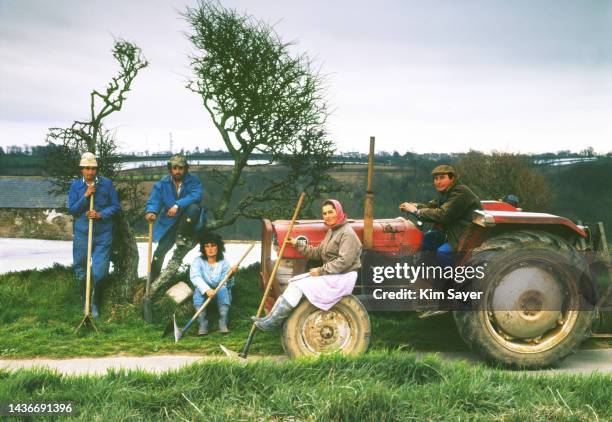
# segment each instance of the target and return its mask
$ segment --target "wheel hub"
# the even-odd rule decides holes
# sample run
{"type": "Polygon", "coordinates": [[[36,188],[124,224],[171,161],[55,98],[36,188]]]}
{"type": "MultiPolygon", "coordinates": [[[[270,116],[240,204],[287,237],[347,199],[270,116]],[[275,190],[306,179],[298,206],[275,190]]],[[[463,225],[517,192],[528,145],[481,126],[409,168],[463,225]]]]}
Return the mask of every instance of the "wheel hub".
{"type": "Polygon", "coordinates": [[[497,327],[504,333],[510,336],[523,339],[536,338],[555,326],[561,317],[561,309],[563,302],[562,289],[553,274],[539,267],[523,266],[511,271],[504,276],[496,287],[492,295],[492,306],[491,310],[497,327]]]}
{"type": "Polygon", "coordinates": [[[321,329],[320,334],[323,339],[328,340],[333,337],[334,333],[334,331],[332,327],[326,326],[322,328],[321,329]]]}
{"type": "Polygon", "coordinates": [[[334,310],[326,311],[317,310],[307,317],[303,326],[302,335],[305,345],[314,352],[326,352],[341,349],[350,342],[351,334],[351,328],[348,320],[344,315],[334,310]]]}

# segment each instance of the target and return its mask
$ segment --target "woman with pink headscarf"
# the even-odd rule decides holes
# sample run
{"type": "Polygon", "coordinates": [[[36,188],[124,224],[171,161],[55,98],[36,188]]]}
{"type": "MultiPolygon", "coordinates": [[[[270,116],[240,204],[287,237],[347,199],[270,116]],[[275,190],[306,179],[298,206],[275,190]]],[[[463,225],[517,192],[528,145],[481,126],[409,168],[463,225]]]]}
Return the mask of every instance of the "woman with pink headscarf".
{"type": "Polygon", "coordinates": [[[362,247],[361,243],[356,233],[348,223],[340,202],[334,199],[329,199],[322,204],[322,216],[325,224],[329,229],[321,243],[315,247],[298,242],[292,238],[287,239],[301,255],[310,260],[320,260],[324,264],[320,267],[311,269],[309,273],[297,276],[290,280],[288,286],[282,295],[278,298],[269,314],[263,318],[254,318],[255,325],[262,330],[267,331],[280,327],[283,321],[299,303],[303,295],[315,306],[325,311],[334,306],[342,297],[351,293],[355,285],[357,277],[357,270],[361,267],[360,258],[362,247]]]}

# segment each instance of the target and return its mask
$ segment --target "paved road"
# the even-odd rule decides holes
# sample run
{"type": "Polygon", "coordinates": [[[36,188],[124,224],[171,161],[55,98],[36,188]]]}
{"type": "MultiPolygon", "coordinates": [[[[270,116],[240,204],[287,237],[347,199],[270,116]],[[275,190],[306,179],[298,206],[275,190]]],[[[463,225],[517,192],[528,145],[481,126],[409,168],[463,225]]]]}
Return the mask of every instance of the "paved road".
{"type": "MultiPolygon", "coordinates": [[[[179,369],[197,362],[225,359],[229,359],[223,356],[181,355],[152,355],[148,356],[131,356],[88,358],[50,359],[43,358],[29,359],[0,359],[0,369],[13,370],[37,367],[46,367],[67,375],[104,375],[109,370],[143,370],[148,372],[157,373],[179,369]]],[[[263,359],[286,359],[286,356],[275,356],[269,357],[249,356],[248,361],[253,361],[263,359]]]]}
{"type": "MultiPolygon", "coordinates": [[[[176,355],[154,355],[138,357],[112,357],[61,359],[34,359],[12,360],[0,360],[0,369],[15,370],[23,368],[46,367],[67,375],[103,375],[109,370],[134,370],[138,369],[155,373],[173,370],[198,362],[219,359],[228,359],[222,356],[176,355]]],[[[546,370],[516,372],[514,373],[547,374],[554,375],[559,373],[586,374],[594,372],[612,374],[612,349],[603,350],[582,350],[564,360],[559,368],[546,370]]],[[[466,353],[437,353],[441,358],[455,361],[460,360],[471,362],[479,362],[476,356],[466,353]]],[[[268,359],[280,361],[287,359],[285,356],[249,357],[249,361],[268,359]]]]}
{"type": "MultiPolygon", "coordinates": [[[[595,350],[581,350],[574,354],[569,356],[556,368],[542,370],[528,371],[511,371],[515,373],[542,374],[548,374],[553,375],[562,373],[577,374],[588,374],[592,372],[596,372],[608,374],[612,374],[612,349],[599,349],[595,350]]],[[[437,355],[444,359],[455,361],[466,361],[472,363],[482,363],[476,355],[468,353],[450,352],[438,353],[437,355]]]]}

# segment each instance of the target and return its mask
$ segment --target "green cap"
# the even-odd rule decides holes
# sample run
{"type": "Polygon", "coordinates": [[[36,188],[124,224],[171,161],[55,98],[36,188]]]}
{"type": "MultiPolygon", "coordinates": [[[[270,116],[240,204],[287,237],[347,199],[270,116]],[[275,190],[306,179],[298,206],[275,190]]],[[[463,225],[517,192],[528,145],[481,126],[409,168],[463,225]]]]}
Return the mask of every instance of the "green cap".
{"type": "Polygon", "coordinates": [[[169,159],[168,164],[169,166],[188,167],[187,161],[185,157],[182,155],[174,155],[169,159]]]}
{"type": "Polygon", "coordinates": [[[446,165],[440,165],[434,168],[431,173],[432,176],[440,175],[445,174],[449,174],[456,175],[456,172],[453,166],[444,164],[446,165]]]}

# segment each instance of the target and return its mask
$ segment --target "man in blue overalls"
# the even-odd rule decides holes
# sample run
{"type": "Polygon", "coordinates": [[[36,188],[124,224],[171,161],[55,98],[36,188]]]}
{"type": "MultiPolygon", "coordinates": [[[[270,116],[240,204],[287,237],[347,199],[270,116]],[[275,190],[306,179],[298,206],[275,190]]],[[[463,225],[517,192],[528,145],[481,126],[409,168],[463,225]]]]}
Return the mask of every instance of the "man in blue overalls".
{"type": "Polygon", "coordinates": [[[151,267],[151,279],[154,280],[160,275],[165,256],[175,243],[179,246],[194,245],[195,229],[203,224],[204,216],[200,203],[202,199],[203,189],[198,177],[189,173],[186,158],[181,155],[174,155],[168,162],[169,174],[157,182],[152,189],[145,211],[145,218],[149,221],[155,221],[153,240],[158,243],[151,267]]]}
{"type": "Polygon", "coordinates": [[[118,196],[114,186],[110,179],[97,175],[97,161],[94,154],[87,152],[82,155],[80,163],[81,172],[83,177],[73,181],[70,187],[68,195],[68,209],[70,214],[74,216],[73,231],[73,268],[80,285],[82,303],[85,303],[86,287],[85,283],[86,275],[89,219],[93,219],[92,252],[91,268],[93,281],[93,287],[91,305],[91,311],[94,318],[99,317],[100,289],[101,283],[108,273],[111,253],[113,222],[113,216],[120,211],[120,206],[118,196]],[[94,198],[94,211],[89,211],[91,194],[94,198]]]}

